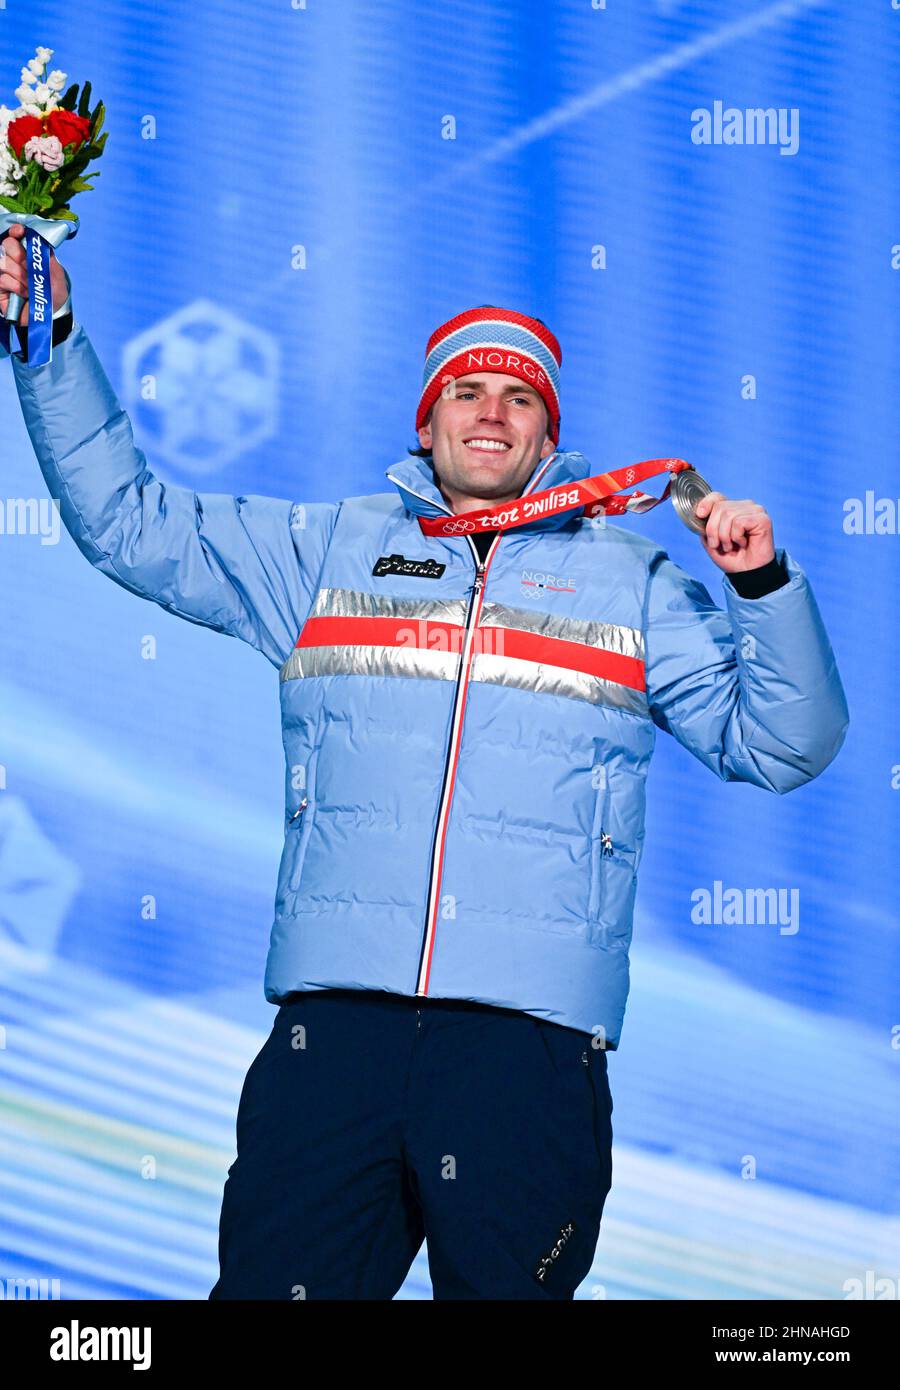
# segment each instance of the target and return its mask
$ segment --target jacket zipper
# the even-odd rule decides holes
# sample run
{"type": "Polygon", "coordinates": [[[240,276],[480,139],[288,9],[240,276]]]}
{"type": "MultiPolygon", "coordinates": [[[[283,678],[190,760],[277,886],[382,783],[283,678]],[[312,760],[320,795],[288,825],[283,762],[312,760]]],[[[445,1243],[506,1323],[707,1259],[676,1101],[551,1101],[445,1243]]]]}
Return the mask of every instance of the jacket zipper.
{"type": "Polygon", "coordinates": [[[468,538],[476,563],[476,572],[465,622],[463,647],[457,679],[450,735],[448,743],[431,858],[425,932],[422,944],[415,994],[427,996],[431,962],[433,953],[446,832],[455,779],[467,691],[471,672],[473,639],[482,605],[485,576],[502,533],[494,538],[483,563],[480,558],[472,540],[468,538]]]}
{"type": "MultiPolygon", "coordinates": [[[[483,563],[471,537],[467,537],[476,565],[476,573],[464,628],[465,636],[456,687],[453,716],[445,761],[435,834],[432,848],[425,930],[420,956],[415,996],[427,996],[430,968],[435,936],[437,907],[442,873],[444,841],[453,789],[471,662],[472,635],[480,613],[486,572],[503,532],[495,536],[483,563]]],[[[415,491],[388,473],[389,479],[412,495],[432,505],[437,505],[449,516],[453,515],[450,509],[415,491]]],[[[532,492],[557,455],[555,450],[531,482],[523,495],[532,492]]],[[[421,1023],[421,1014],[418,1009],[417,1029],[421,1023]]]]}

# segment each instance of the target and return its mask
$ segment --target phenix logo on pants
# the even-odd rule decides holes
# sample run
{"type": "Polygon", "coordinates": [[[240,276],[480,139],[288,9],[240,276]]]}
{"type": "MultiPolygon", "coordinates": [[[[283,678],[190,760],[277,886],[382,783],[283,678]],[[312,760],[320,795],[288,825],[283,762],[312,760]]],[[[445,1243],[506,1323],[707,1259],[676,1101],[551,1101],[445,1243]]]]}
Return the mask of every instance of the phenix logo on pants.
{"type": "Polygon", "coordinates": [[[554,1264],[573,1235],[575,1230],[575,1223],[571,1221],[561,1228],[557,1239],[549,1252],[542,1256],[534,1272],[534,1277],[540,1282],[544,1282],[547,1274],[554,1264]]]}
{"type": "Polygon", "coordinates": [[[49,1352],[51,1361],[131,1361],[135,1370],[149,1370],[151,1363],[151,1328],[80,1326],[78,1320],[72,1320],[68,1327],[60,1326],[52,1328],[49,1352]]]}

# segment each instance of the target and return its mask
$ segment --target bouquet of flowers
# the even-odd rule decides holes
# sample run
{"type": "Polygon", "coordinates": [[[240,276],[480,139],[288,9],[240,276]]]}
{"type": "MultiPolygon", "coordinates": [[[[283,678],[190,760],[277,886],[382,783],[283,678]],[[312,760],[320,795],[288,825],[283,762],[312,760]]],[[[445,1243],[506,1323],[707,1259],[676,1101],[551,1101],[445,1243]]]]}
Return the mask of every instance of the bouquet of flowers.
{"type": "MultiPolygon", "coordinates": [[[[105,115],[102,101],[90,109],[91,83],[85,82],[80,93],[76,83],[64,91],[67,75],[59,70],[45,72],[54,50],[38,46],[35,57],[21,70],[21,84],[14,94],[21,104],[16,110],[0,104],[0,237],[16,222],[26,226],[25,246],[29,278],[29,365],[37,365],[50,359],[49,246],[55,248],[78,231],[78,219],[68,204],[76,193],[91,189],[100,170],[87,173],[88,165],[102,155],[107,136],[100,133],[105,115]]],[[[18,295],[11,295],[4,319],[17,323],[24,303],[18,295]]],[[[5,323],[4,346],[8,349],[8,328],[5,323]]]]}

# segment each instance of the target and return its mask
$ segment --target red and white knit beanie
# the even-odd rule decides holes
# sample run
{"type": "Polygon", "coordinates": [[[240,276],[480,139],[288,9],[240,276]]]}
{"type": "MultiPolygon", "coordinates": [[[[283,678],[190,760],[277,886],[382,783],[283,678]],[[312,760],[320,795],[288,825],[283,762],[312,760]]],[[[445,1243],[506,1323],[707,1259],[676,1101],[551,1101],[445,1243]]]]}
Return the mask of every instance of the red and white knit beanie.
{"type": "Polygon", "coordinates": [[[549,433],[554,445],[559,441],[560,408],[559,401],[561,350],[557,339],[541,321],[515,311],[491,306],[482,306],[458,314],[434,331],[427,343],[422,390],[416,416],[416,430],[426,424],[429,411],[449,381],[479,371],[491,371],[520,377],[540,393],[547,407],[550,423],[549,433]]]}

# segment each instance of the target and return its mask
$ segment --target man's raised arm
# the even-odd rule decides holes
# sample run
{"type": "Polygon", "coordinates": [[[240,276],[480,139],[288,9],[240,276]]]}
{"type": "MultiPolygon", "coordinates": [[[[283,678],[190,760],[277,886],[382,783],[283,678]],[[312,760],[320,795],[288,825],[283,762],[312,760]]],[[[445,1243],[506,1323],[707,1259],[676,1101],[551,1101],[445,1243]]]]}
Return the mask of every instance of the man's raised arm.
{"type": "MultiPolygon", "coordinates": [[[[144,453],[134,444],[131,422],[121,406],[84,329],[74,318],[69,333],[55,345],[50,363],[28,368],[20,352],[11,359],[25,422],[51,496],[58,499],[62,521],[90,563],[124,587],[182,617],[247,641],[280,667],[292,649],[310,606],[340,503],[297,504],[270,497],[201,493],[162,482],[148,469],[144,453]]],[[[6,257],[0,285],[0,310],[24,273],[24,251],[8,237],[2,242],[6,257]],[[15,269],[14,250],[23,256],[20,270],[15,269]]]]}

